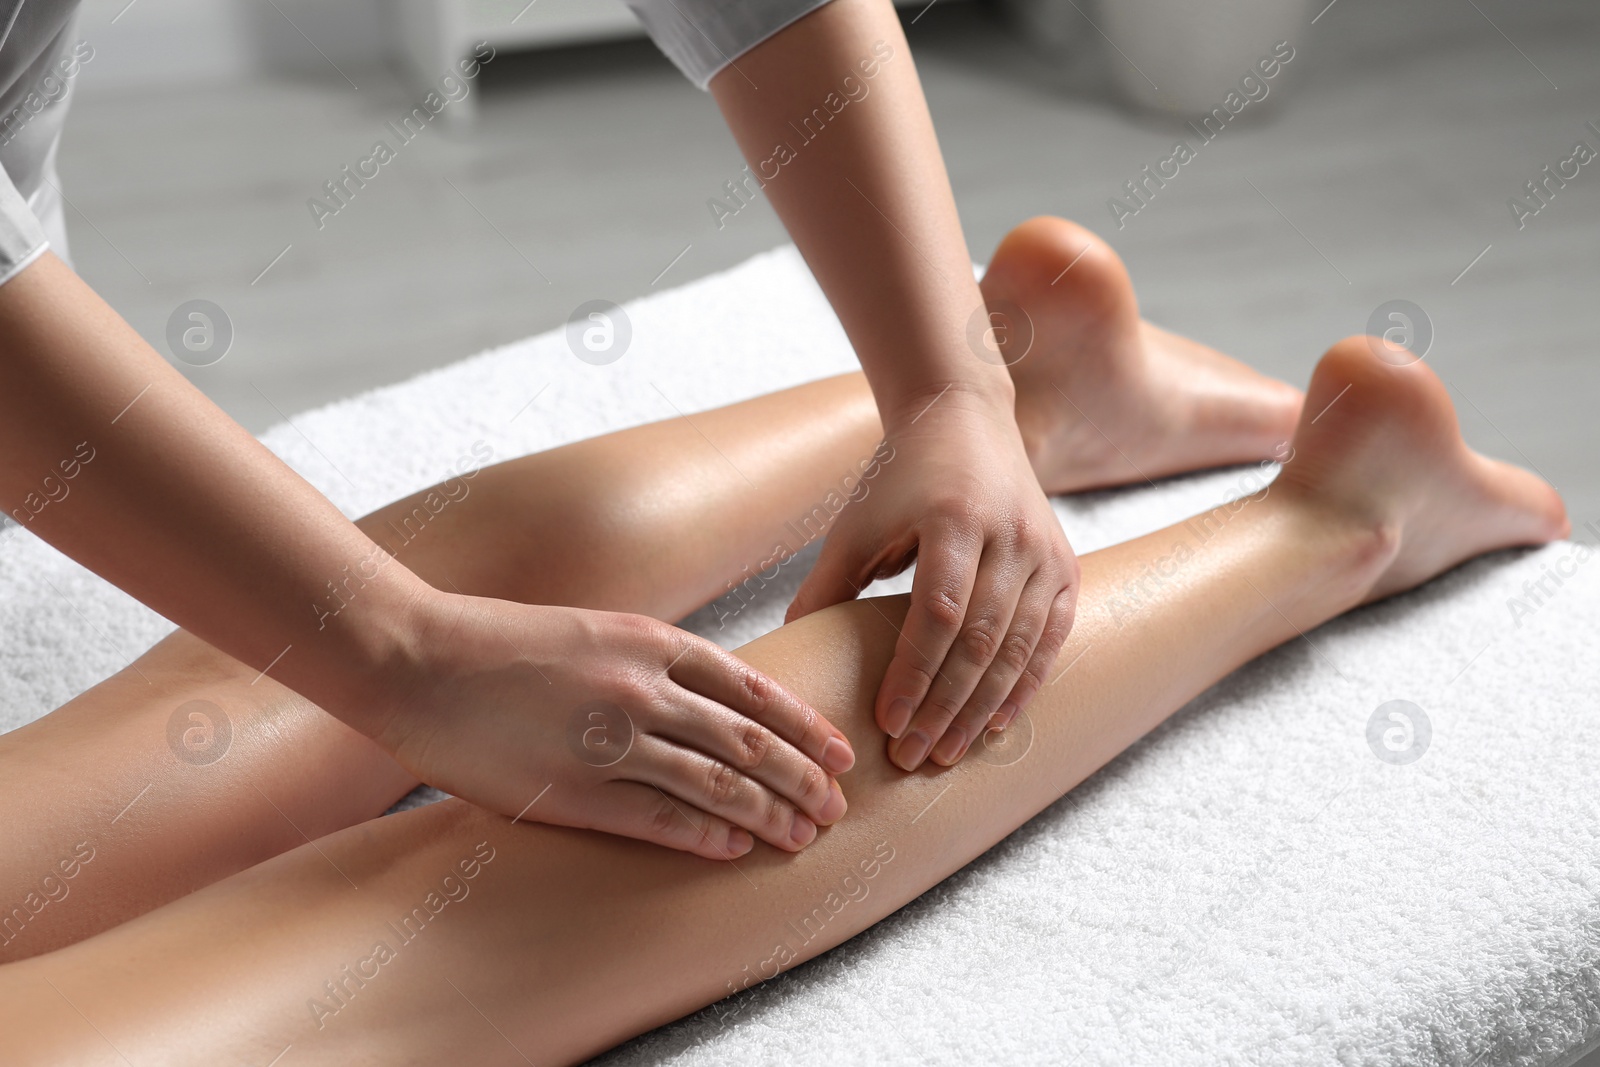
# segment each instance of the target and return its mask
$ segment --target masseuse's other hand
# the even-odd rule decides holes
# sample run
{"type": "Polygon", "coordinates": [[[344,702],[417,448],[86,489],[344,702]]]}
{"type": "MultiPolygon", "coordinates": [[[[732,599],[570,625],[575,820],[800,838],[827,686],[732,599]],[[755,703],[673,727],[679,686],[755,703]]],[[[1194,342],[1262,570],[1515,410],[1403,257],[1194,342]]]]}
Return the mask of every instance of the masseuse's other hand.
{"type": "Polygon", "coordinates": [[[615,833],[719,859],[739,856],[752,848],[752,834],[784,850],[799,850],[845,811],[845,801],[833,776],[850,768],[855,758],[845,737],[812,708],[729,653],[676,627],[639,616],[440,594],[416,662],[399,668],[385,696],[375,737],[418,779],[511,817],[615,833]]]}
{"type": "Polygon", "coordinates": [[[1040,689],[1073,622],[1078,564],[1028,462],[1010,407],[951,391],[885,434],[892,453],[860,495],[843,509],[816,564],[788,611],[791,619],[852,598],[873,579],[897,573],[915,559],[917,563],[910,608],[893,658],[876,699],[876,721],[892,738],[888,755],[902,769],[913,770],[929,757],[945,766],[957,762],[988,726],[1009,723],[1040,689]]]}

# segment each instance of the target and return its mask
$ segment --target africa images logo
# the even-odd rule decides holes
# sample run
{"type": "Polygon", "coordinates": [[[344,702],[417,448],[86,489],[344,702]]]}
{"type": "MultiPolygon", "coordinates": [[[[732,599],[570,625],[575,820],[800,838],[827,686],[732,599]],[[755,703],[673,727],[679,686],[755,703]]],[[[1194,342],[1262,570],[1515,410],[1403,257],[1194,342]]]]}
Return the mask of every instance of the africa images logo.
{"type": "Polygon", "coordinates": [[[170,749],[179,760],[194,766],[206,766],[217,762],[225,756],[231,746],[232,736],[231,721],[219,706],[207,700],[192,700],[178,706],[169,717],[167,728],[167,738],[170,749]]]}

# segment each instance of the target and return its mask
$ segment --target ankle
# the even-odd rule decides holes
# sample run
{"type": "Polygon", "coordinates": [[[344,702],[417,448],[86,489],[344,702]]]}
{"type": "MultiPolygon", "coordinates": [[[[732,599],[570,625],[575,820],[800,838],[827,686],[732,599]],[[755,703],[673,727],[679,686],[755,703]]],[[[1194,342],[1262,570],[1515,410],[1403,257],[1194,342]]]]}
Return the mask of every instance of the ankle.
{"type": "Polygon", "coordinates": [[[1353,508],[1314,493],[1292,483],[1273,487],[1283,504],[1297,537],[1317,546],[1330,565],[1326,591],[1338,601],[1340,612],[1365,603],[1373,588],[1399,555],[1403,537],[1403,525],[1399,520],[1372,510],[1353,508]]]}

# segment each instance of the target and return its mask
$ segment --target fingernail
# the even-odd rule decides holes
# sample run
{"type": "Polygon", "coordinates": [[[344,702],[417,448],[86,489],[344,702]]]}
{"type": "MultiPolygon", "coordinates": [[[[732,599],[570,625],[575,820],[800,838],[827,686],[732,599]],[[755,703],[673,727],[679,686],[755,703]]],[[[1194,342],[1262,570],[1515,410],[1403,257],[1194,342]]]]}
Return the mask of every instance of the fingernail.
{"type": "Polygon", "coordinates": [[[999,727],[1003,729],[1014,721],[1021,709],[1019,704],[1013,701],[1008,701],[1002,704],[996,715],[1000,720],[999,727]]]}
{"type": "Polygon", "coordinates": [[[824,768],[834,775],[847,771],[854,765],[855,759],[853,751],[848,743],[838,737],[828,738],[822,751],[822,761],[824,768]]]}
{"type": "Polygon", "coordinates": [[[792,843],[798,847],[802,848],[811,843],[817,835],[817,826],[810,819],[800,813],[796,813],[793,819],[790,836],[792,843]]]}
{"type": "Polygon", "coordinates": [[[904,734],[909,725],[914,709],[912,702],[907,698],[902,697],[892,700],[886,714],[885,727],[890,736],[897,738],[904,734]]]}
{"type": "Polygon", "coordinates": [[[966,741],[965,733],[960,727],[950,726],[934,751],[934,760],[947,766],[959,759],[965,749],[966,741]]]}
{"type": "Polygon", "coordinates": [[[847,808],[847,803],[839,785],[835,782],[830,784],[830,791],[829,796],[820,809],[818,815],[818,821],[826,825],[830,825],[842,817],[847,808]]]}
{"type": "Polygon", "coordinates": [[[903,769],[909,771],[915,770],[925,758],[931,745],[931,740],[925,732],[918,730],[907,735],[899,747],[894,761],[903,769]]]}
{"type": "Polygon", "coordinates": [[[727,849],[731,856],[740,856],[750,851],[753,847],[754,841],[752,835],[747,831],[741,828],[735,827],[730,830],[727,842],[727,849]]]}
{"type": "Polygon", "coordinates": [[[1002,712],[997,712],[992,715],[986,726],[986,730],[1003,730],[1008,723],[1002,712]]]}

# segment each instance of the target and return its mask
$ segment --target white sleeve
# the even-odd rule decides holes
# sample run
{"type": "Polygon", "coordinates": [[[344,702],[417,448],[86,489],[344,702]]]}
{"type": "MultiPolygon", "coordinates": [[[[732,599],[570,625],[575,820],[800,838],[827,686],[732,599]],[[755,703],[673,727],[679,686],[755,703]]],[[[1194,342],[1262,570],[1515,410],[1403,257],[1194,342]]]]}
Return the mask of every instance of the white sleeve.
{"type": "Polygon", "coordinates": [[[742,54],[821,6],[829,0],[623,0],[631,8],[662,52],[702,91],[713,77],[742,54]]]}
{"type": "Polygon", "coordinates": [[[0,284],[8,281],[47,249],[48,243],[43,226],[4,169],[0,167],[0,284]]]}

